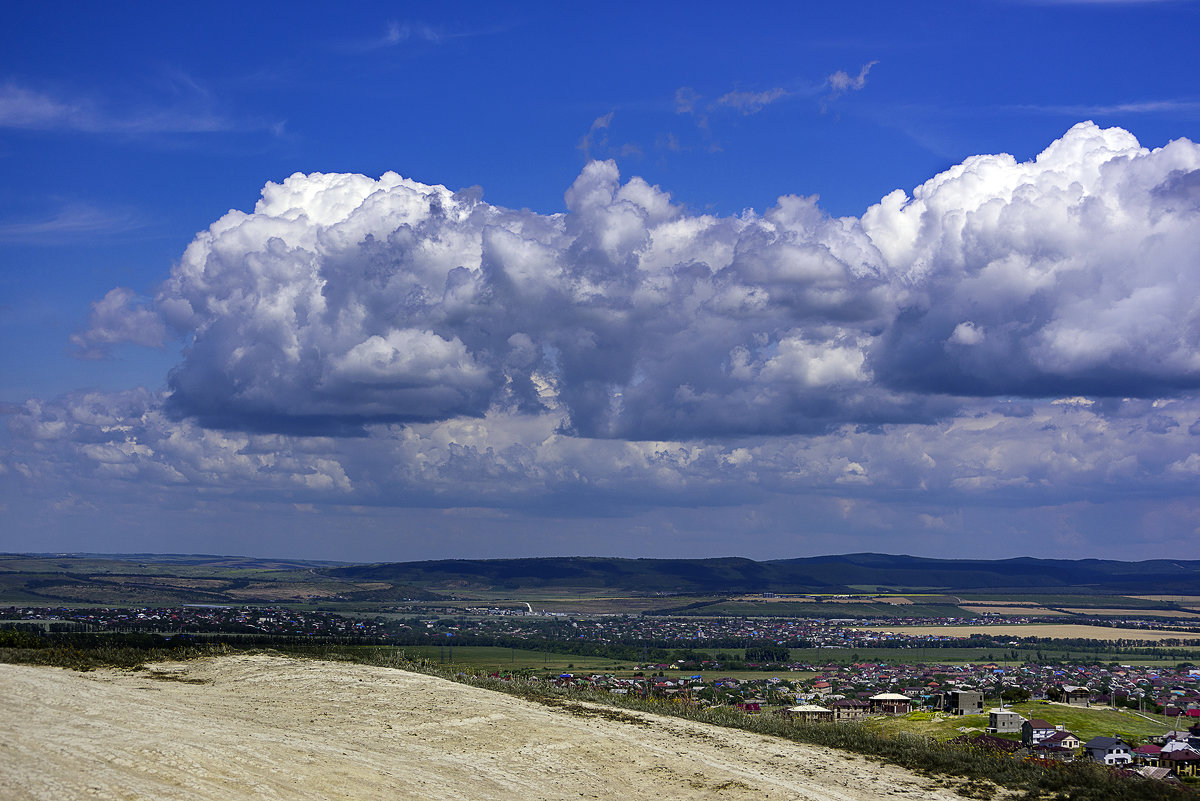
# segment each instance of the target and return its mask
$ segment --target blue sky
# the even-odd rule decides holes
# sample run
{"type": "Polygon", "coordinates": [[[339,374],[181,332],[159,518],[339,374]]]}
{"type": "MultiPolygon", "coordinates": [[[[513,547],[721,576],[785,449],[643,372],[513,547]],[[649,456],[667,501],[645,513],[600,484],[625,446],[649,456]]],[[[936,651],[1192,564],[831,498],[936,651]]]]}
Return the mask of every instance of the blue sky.
{"type": "Polygon", "coordinates": [[[1200,6],[1193,2],[995,2],[833,6],[620,5],[568,11],[555,4],[376,5],[267,7],[10,3],[0,38],[0,495],[3,550],[227,552],[356,559],[565,554],[792,556],[862,550],[960,556],[1195,556],[1200,464],[1199,177],[1200,96],[1195,87],[1200,6]]]}

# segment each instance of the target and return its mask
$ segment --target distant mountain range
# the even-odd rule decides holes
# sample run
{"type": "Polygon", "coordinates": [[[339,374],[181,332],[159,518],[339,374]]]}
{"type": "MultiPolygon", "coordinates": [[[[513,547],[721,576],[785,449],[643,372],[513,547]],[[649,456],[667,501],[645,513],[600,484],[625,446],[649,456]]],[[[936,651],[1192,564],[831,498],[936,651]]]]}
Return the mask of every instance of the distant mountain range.
{"type": "Polygon", "coordinates": [[[523,589],[541,587],[609,588],[628,591],[712,594],[763,592],[783,593],[884,591],[1005,592],[1021,593],[1042,592],[1200,594],[1200,560],[1153,560],[1137,562],[1020,558],[1001,560],[943,559],[867,553],[757,562],[746,558],[676,559],[636,559],[589,557],[423,561],[319,568],[321,574],[353,581],[379,581],[438,590],[469,589],[523,589]]]}

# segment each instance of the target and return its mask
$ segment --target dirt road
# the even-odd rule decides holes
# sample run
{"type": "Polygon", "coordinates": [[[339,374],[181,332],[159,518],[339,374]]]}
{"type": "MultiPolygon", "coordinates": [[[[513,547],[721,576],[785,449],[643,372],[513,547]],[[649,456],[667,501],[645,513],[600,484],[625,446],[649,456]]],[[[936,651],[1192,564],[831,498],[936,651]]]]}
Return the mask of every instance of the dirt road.
{"type": "Polygon", "coordinates": [[[241,656],[157,666],[138,672],[100,671],[88,673],[0,664],[0,795],[5,801],[90,799],[220,801],[232,799],[437,799],[656,799],[867,801],[882,798],[959,799],[954,793],[916,775],[839,752],[674,719],[578,705],[551,707],[418,674],[383,668],[257,656],[241,656]]]}

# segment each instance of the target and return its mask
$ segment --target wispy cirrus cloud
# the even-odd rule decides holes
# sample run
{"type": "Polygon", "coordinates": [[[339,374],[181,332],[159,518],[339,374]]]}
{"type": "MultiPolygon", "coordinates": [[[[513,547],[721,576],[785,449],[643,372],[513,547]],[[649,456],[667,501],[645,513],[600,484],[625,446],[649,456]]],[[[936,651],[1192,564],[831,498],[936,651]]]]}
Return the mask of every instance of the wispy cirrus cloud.
{"type": "Polygon", "coordinates": [[[387,45],[396,45],[413,39],[433,43],[437,43],[443,40],[443,35],[432,26],[421,23],[415,23],[390,21],[383,41],[387,45]]]}
{"type": "Polygon", "coordinates": [[[40,244],[54,244],[62,241],[63,237],[76,237],[88,235],[121,233],[144,227],[146,223],[145,219],[135,212],[127,209],[101,209],[85,203],[70,203],[51,215],[0,224],[0,241],[40,244]]]}
{"type": "Polygon", "coordinates": [[[748,115],[757,113],[767,106],[786,97],[788,93],[784,88],[774,88],[758,92],[732,91],[718,98],[714,105],[729,107],[744,115],[748,115]]]}
{"type": "Polygon", "coordinates": [[[58,95],[30,88],[12,80],[0,85],[0,128],[40,131],[72,131],[84,133],[130,135],[214,133],[256,130],[275,130],[277,123],[239,120],[213,110],[212,103],[205,94],[193,93],[186,99],[165,105],[149,104],[128,109],[118,109],[96,97],[58,95]]]}
{"type": "Polygon", "coordinates": [[[446,40],[446,35],[431,25],[418,22],[402,22],[393,20],[386,23],[382,33],[359,40],[340,43],[339,49],[353,53],[362,53],[389,48],[408,43],[438,44],[446,40]]]}
{"type": "Polygon", "coordinates": [[[708,128],[709,116],[714,113],[727,110],[735,111],[743,115],[751,115],[759,112],[769,105],[787,98],[793,93],[782,87],[774,87],[758,91],[746,90],[732,90],[711,101],[706,101],[704,96],[691,87],[680,87],[674,94],[674,109],[676,113],[693,116],[700,128],[708,128]]]}
{"type": "MultiPolygon", "coordinates": [[[[821,110],[825,112],[827,104],[846,93],[862,90],[866,85],[870,69],[880,62],[873,60],[863,65],[855,76],[839,69],[819,83],[792,81],[784,85],[757,90],[733,89],[711,100],[689,85],[677,89],[672,100],[675,114],[689,116],[708,141],[708,150],[721,150],[712,137],[712,119],[723,113],[735,112],[742,116],[755,115],[774,104],[799,98],[812,98],[821,96],[821,110]]],[[[666,141],[676,145],[667,149],[679,149],[677,137],[671,135],[666,141]]]]}
{"type": "Polygon", "coordinates": [[[594,119],[588,131],[580,140],[578,148],[586,159],[591,159],[593,150],[598,147],[608,147],[607,135],[615,112],[611,111],[594,119]]]}
{"type": "Polygon", "coordinates": [[[863,64],[857,75],[851,75],[843,70],[839,70],[828,76],[827,81],[830,91],[823,101],[826,103],[831,102],[847,92],[860,91],[865,87],[870,70],[879,63],[877,59],[863,64]]]}
{"type": "MultiPolygon", "coordinates": [[[[787,99],[798,93],[783,87],[774,87],[757,91],[736,89],[727,92],[713,100],[706,100],[705,96],[689,85],[677,89],[673,98],[673,106],[676,114],[689,117],[703,136],[704,142],[703,149],[712,152],[719,152],[722,148],[715,138],[712,130],[711,117],[734,111],[741,116],[751,116],[757,114],[770,105],[787,99]]],[[[672,151],[691,149],[683,147],[675,134],[666,134],[661,140],[659,147],[672,151]]]]}
{"type": "Polygon", "coordinates": [[[1023,104],[1006,107],[1010,110],[1081,117],[1102,116],[1118,114],[1172,114],[1200,112],[1200,100],[1190,99],[1166,99],[1104,104],[1023,104]]]}
{"type": "Polygon", "coordinates": [[[681,87],[675,91],[674,101],[675,111],[680,114],[690,114],[695,112],[703,97],[691,87],[681,87]]]}
{"type": "Polygon", "coordinates": [[[365,53],[407,45],[443,45],[453,40],[488,35],[501,32],[507,28],[501,27],[477,30],[454,30],[418,21],[388,20],[381,33],[355,40],[340,42],[334,48],[350,53],[365,53]]]}
{"type": "Polygon", "coordinates": [[[587,132],[580,140],[576,148],[588,159],[617,156],[625,157],[630,156],[639,156],[643,154],[642,147],[635,142],[625,142],[619,145],[610,141],[609,134],[615,112],[611,111],[594,119],[587,132]]]}

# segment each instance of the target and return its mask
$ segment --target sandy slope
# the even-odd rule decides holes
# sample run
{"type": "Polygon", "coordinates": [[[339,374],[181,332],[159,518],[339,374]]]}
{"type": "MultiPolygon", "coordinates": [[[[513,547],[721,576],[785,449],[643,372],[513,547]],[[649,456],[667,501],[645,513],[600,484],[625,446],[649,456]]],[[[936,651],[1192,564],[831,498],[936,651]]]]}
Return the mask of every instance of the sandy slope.
{"type": "Polygon", "coordinates": [[[810,799],[814,801],[857,801],[892,796],[920,799],[957,799],[954,794],[912,774],[846,754],[668,718],[584,708],[555,708],[426,676],[381,668],[256,656],[244,656],[152,667],[151,672],[81,672],[0,664],[0,795],[5,801],[95,799],[438,799],[810,799]]]}

